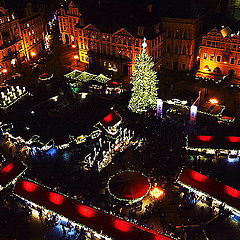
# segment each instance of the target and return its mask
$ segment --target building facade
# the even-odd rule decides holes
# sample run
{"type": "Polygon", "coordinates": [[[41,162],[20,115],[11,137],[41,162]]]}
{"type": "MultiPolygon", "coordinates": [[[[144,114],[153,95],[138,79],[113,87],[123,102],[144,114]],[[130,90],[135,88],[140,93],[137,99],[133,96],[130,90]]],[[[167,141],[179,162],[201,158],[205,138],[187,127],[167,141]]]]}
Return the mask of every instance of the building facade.
{"type": "Polygon", "coordinates": [[[203,21],[203,17],[192,19],[176,18],[162,17],[162,23],[165,33],[164,50],[165,48],[163,59],[163,67],[170,70],[187,71],[193,70],[196,67],[199,43],[201,38],[200,36],[202,32],[203,21]]]}
{"type": "Polygon", "coordinates": [[[221,32],[216,29],[211,30],[208,34],[202,38],[202,42],[200,50],[200,66],[197,75],[201,77],[213,78],[220,77],[228,76],[234,78],[240,79],[240,36],[237,34],[229,34],[225,36],[226,33],[222,30],[221,32]]]}
{"type": "Polygon", "coordinates": [[[31,4],[28,4],[23,13],[18,15],[17,13],[3,7],[0,7],[0,68],[1,72],[4,69],[8,71],[15,67],[19,66],[22,62],[31,60],[32,58],[36,56],[42,51],[44,42],[44,34],[42,21],[41,16],[38,12],[33,12],[31,4]]]}
{"type": "MultiPolygon", "coordinates": [[[[130,26],[133,27],[130,32],[124,25],[115,31],[105,31],[98,27],[97,24],[85,21],[85,17],[72,1],[67,8],[61,8],[59,11],[59,27],[63,43],[69,45],[74,45],[78,46],[79,52],[79,57],[80,61],[88,64],[90,68],[104,72],[109,71],[113,73],[118,73],[118,75],[127,76],[132,75],[134,60],[141,51],[143,39],[149,29],[144,26],[130,26]]],[[[161,30],[160,22],[156,22],[156,24],[151,25],[151,37],[146,40],[148,45],[147,49],[148,53],[152,56],[155,63],[155,69],[160,70],[162,63],[163,33],[161,30]]],[[[146,10],[150,15],[152,10],[150,4],[146,10]]]]}

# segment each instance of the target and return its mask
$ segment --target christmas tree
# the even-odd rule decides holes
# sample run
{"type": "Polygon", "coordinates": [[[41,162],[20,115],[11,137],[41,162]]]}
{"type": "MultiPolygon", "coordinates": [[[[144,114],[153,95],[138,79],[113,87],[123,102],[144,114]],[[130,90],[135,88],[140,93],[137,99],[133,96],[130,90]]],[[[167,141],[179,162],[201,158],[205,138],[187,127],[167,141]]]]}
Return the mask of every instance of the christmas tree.
{"type": "Polygon", "coordinates": [[[157,105],[157,91],[158,89],[157,84],[158,86],[157,74],[153,69],[154,64],[151,57],[146,53],[146,49],[147,45],[145,40],[144,38],[144,43],[142,44],[143,48],[141,53],[137,56],[133,74],[132,79],[133,86],[132,91],[132,96],[129,102],[128,108],[132,111],[136,113],[143,113],[150,109],[156,109],[157,105]]]}

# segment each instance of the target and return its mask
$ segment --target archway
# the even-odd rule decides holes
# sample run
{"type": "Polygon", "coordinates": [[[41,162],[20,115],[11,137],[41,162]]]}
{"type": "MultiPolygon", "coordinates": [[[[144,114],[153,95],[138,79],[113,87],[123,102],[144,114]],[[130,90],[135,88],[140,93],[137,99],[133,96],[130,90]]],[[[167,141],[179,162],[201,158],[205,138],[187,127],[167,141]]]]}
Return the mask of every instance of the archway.
{"type": "Polygon", "coordinates": [[[205,71],[211,71],[211,70],[207,64],[203,69],[205,71]]]}
{"type": "Polygon", "coordinates": [[[221,74],[222,72],[220,68],[219,67],[215,67],[217,68],[214,68],[213,72],[221,74]]]}
{"type": "Polygon", "coordinates": [[[65,44],[69,45],[69,37],[66,33],[65,36],[65,44]]]}

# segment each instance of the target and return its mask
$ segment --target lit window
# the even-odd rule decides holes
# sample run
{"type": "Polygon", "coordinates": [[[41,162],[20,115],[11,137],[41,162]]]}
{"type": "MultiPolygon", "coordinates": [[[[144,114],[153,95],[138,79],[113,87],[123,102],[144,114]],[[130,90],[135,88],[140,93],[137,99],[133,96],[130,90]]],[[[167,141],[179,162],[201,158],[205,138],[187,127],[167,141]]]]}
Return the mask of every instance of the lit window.
{"type": "Polygon", "coordinates": [[[234,64],[235,63],[235,59],[233,58],[230,59],[230,64],[234,64]]]}
{"type": "Polygon", "coordinates": [[[221,60],[221,56],[217,56],[216,59],[217,62],[220,62],[221,60]]]}
{"type": "Polygon", "coordinates": [[[27,23],[26,26],[29,27],[29,23],[27,23]]]}

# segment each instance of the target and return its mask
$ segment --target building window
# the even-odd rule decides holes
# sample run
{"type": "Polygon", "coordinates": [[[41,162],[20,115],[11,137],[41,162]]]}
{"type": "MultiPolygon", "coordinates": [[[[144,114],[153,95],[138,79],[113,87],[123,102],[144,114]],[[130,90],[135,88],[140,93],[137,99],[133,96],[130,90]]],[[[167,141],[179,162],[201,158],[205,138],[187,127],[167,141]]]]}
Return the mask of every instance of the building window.
{"type": "Polygon", "coordinates": [[[188,32],[184,31],[183,38],[186,39],[187,39],[187,33],[188,32]]]}
{"type": "Polygon", "coordinates": [[[238,60],[238,65],[240,65],[240,60],[238,60]]]}
{"type": "Polygon", "coordinates": [[[186,64],[184,64],[186,63],[182,64],[182,69],[185,70],[186,68],[186,64]]]}
{"type": "Polygon", "coordinates": [[[167,48],[167,53],[170,53],[170,45],[168,43],[167,48]]]}
{"type": "Polygon", "coordinates": [[[206,60],[207,59],[207,55],[208,54],[204,53],[203,58],[204,59],[206,60]]]}
{"type": "Polygon", "coordinates": [[[217,62],[220,62],[221,60],[221,56],[217,56],[216,59],[217,62]]]}
{"type": "Polygon", "coordinates": [[[211,45],[211,41],[207,41],[207,45],[211,45]]]}
{"type": "Polygon", "coordinates": [[[186,52],[186,47],[184,46],[182,50],[182,52],[185,56],[186,52]]]}
{"type": "Polygon", "coordinates": [[[233,49],[236,49],[236,45],[233,45],[233,49]]]}
{"type": "Polygon", "coordinates": [[[175,52],[177,55],[178,51],[178,46],[176,44],[175,48],[175,52]]]}
{"type": "Polygon", "coordinates": [[[235,63],[235,59],[233,58],[230,59],[230,64],[234,64],[235,63]]]}
{"type": "Polygon", "coordinates": [[[214,59],[214,55],[211,55],[210,58],[211,61],[215,60],[214,59]]]}
{"type": "Polygon", "coordinates": [[[144,34],[144,27],[138,26],[138,34],[139,36],[143,36],[144,34]]]}

